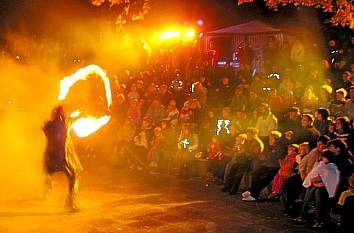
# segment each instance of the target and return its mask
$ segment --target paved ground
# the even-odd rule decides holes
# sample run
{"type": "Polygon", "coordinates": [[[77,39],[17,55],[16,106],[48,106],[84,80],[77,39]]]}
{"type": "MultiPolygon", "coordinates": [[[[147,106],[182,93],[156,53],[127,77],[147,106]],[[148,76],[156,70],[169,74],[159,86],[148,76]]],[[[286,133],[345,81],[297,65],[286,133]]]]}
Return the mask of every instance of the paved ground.
{"type": "Polygon", "coordinates": [[[64,177],[60,176],[55,176],[55,183],[54,192],[49,200],[42,200],[38,198],[33,198],[18,200],[8,200],[0,202],[0,233],[26,232],[33,233],[97,233],[130,232],[183,233],[193,232],[208,233],[224,233],[239,232],[243,233],[258,232],[312,232],[308,227],[295,225],[292,221],[282,215],[280,205],[275,203],[246,203],[241,201],[239,196],[230,196],[219,191],[221,187],[212,184],[206,185],[201,179],[183,180],[171,176],[151,175],[143,172],[115,170],[110,171],[102,170],[103,171],[83,175],[79,198],[81,210],[75,213],[66,212],[63,208],[66,185],[64,177]]]}

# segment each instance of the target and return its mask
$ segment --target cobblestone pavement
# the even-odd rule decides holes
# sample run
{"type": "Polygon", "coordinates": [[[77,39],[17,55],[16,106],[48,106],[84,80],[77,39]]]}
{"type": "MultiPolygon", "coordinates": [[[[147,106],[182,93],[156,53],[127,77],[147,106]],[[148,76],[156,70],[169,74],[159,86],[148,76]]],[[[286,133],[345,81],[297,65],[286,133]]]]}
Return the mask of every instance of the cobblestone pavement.
{"type": "Polygon", "coordinates": [[[191,232],[210,233],[227,233],[238,232],[242,233],[259,232],[281,232],[285,233],[306,232],[312,232],[308,226],[298,226],[282,215],[280,203],[250,203],[242,202],[239,196],[231,196],[220,191],[221,187],[213,184],[207,184],[201,179],[182,180],[172,176],[162,175],[151,175],[141,171],[124,171],[118,170],[96,172],[83,174],[79,197],[80,211],[72,213],[66,211],[63,207],[66,189],[66,182],[63,176],[55,176],[54,191],[48,200],[42,200],[38,198],[10,199],[0,201],[0,233],[28,232],[33,233],[101,233],[126,232],[187,233],[191,232]]]}

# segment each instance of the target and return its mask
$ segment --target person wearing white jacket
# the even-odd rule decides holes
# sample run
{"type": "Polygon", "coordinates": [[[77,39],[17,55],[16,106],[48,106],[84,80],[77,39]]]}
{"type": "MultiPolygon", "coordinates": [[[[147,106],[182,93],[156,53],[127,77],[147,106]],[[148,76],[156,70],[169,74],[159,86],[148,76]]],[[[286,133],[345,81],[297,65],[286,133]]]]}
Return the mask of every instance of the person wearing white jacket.
{"type": "Polygon", "coordinates": [[[309,205],[313,200],[315,203],[316,216],[315,221],[314,228],[321,228],[325,224],[328,219],[329,213],[328,203],[330,198],[334,198],[335,196],[340,177],[340,173],[337,167],[334,163],[334,154],[330,151],[326,150],[323,153],[319,162],[316,162],[312,171],[308,174],[303,183],[303,187],[307,188],[305,196],[305,201],[303,205],[301,214],[301,218],[303,220],[309,208],[309,205]]]}
{"type": "Polygon", "coordinates": [[[259,136],[262,137],[267,137],[272,131],[277,130],[278,126],[278,121],[276,117],[271,111],[269,105],[266,103],[262,103],[259,109],[259,112],[261,116],[257,119],[256,126],[256,127],[259,131],[259,136]]]}

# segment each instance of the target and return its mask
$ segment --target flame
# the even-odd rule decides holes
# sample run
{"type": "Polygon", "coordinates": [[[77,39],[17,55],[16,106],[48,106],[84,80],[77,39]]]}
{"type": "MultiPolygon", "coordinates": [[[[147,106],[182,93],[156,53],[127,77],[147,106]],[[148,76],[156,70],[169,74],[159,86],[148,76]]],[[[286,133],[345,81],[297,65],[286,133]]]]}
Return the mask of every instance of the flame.
{"type": "Polygon", "coordinates": [[[71,127],[75,132],[78,137],[85,137],[91,134],[96,131],[104,125],[107,124],[111,117],[111,116],[106,115],[99,118],[89,117],[83,117],[79,119],[78,119],[73,123],[72,123],[71,127]]]}
{"type": "MultiPolygon", "coordinates": [[[[101,77],[104,84],[106,97],[107,101],[107,108],[109,109],[111,105],[112,101],[110,84],[109,79],[106,74],[102,68],[96,65],[89,65],[85,67],[78,70],[73,74],[64,78],[60,82],[60,89],[58,97],[58,100],[64,100],[69,92],[70,88],[79,80],[85,80],[91,74],[96,74],[101,77]]],[[[104,125],[107,124],[111,117],[112,116],[106,115],[98,118],[96,117],[82,117],[76,120],[71,124],[71,128],[73,129],[77,136],[81,137],[85,137],[91,134],[96,131],[104,125]]],[[[70,117],[79,117],[81,113],[80,109],[70,113],[70,117]]]]}

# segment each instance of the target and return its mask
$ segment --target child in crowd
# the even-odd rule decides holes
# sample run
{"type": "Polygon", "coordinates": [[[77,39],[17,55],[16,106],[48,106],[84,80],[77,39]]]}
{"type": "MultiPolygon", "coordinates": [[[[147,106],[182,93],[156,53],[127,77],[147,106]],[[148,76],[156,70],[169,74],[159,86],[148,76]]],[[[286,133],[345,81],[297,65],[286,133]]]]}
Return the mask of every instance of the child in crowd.
{"type": "Polygon", "coordinates": [[[288,146],[288,150],[287,154],[285,158],[279,161],[280,165],[280,168],[277,175],[274,178],[272,188],[272,192],[269,194],[268,199],[273,200],[273,199],[277,199],[279,198],[282,191],[283,184],[292,174],[292,170],[296,160],[296,155],[298,154],[299,146],[296,144],[292,144],[288,146]]]}

